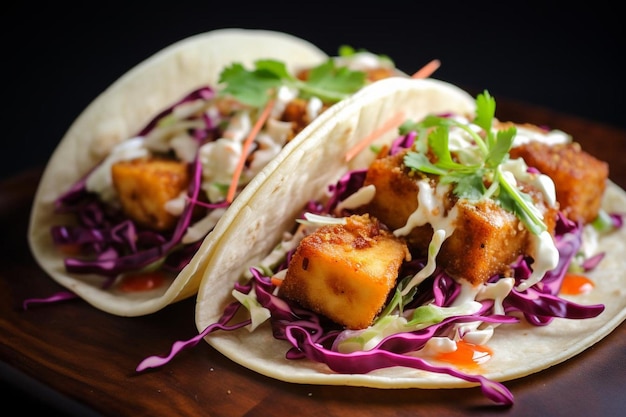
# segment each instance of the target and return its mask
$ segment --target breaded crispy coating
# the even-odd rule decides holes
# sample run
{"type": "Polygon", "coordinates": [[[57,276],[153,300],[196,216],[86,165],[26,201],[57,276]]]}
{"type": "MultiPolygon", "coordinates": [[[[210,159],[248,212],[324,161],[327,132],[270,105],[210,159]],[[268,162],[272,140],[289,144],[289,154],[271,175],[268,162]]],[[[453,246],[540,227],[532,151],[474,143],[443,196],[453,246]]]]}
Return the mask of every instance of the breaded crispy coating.
{"type": "MultiPolygon", "coordinates": [[[[376,186],[376,194],[373,200],[364,207],[358,210],[359,213],[369,213],[380,220],[391,230],[395,230],[404,226],[409,217],[418,207],[417,193],[418,189],[417,181],[424,177],[419,173],[410,171],[402,162],[406,151],[390,156],[375,159],[368,169],[363,186],[372,185],[376,186]]],[[[429,224],[417,227],[405,238],[411,247],[426,248],[431,240],[433,232],[432,228],[429,224]]]]}
{"type": "MultiPolygon", "coordinates": [[[[287,122],[291,122],[292,126],[292,131],[288,138],[289,140],[293,138],[309,124],[312,122],[307,112],[308,101],[301,98],[297,98],[290,101],[286,106],[282,116],[281,115],[281,120],[287,122]]],[[[328,105],[324,105],[320,111],[320,114],[328,108],[328,105]]]]}
{"type": "MultiPolygon", "coordinates": [[[[503,274],[509,271],[509,265],[520,255],[528,252],[532,243],[530,234],[516,216],[493,201],[488,199],[475,203],[449,195],[444,206],[449,213],[456,204],[457,211],[454,231],[443,244],[437,258],[437,262],[450,276],[468,281],[476,285],[486,281],[495,274],[503,274]]],[[[377,159],[370,167],[365,178],[365,185],[372,184],[376,187],[376,194],[372,201],[358,211],[371,213],[392,230],[403,227],[412,213],[417,210],[419,188],[417,187],[418,173],[413,173],[403,165],[404,152],[393,156],[377,159]]],[[[433,228],[427,224],[414,228],[406,238],[412,253],[416,256],[425,257],[433,234],[433,228]]],[[[539,191],[526,186],[524,192],[529,193],[544,216],[544,221],[550,233],[554,232],[557,210],[548,206],[542,201],[543,196],[539,191]]]]}
{"type": "MultiPolygon", "coordinates": [[[[287,138],[290,140],[307,126],[312,121],[307,113],[308,100],[297,98],[288,102],[280,120],[293,123],[292,134],[287,138]]],[[[372,82],[391,77],[395,75],[395,68],[379,67],[375,67],[364,70],[366,79],[370,82],[372,82]]],[[[299,80],[306,80],[309,78],[311,70],[307,68],[299,71],[296,75],[299,80]]],[[[320,112],[321,113],[328,109],[329,105],[325,103],[320,112]]]]}
{"type": "Polygon", "coordinates": [[[163,231],[172,229],[177,221],[177,217],[168,212],[165,208],[165,203],[177,197],[189,187],[190,177],[186,163],[167,159],[136,159],[129,161],[121,161],[114,164],[111,169],[113,184],[119,196],[123,211],[132,220],[145,227],[155,230],[163,231]]]}
{"type": "MultiPolygon", "coordinates": [[[[532,235],[523,225],[515,214],[504,209],[492,200],[486,199],[474,204],[462,199],[457,202],[458,215],[454,232],[443,244],[437,258],[437,264],[445,270],[447,274],[453,277],[466,280],[475,285],[485,282],[495,274],[510,275],[510,266],[520,255],[528,254],[532,244],[532,235]]],[[[544,214],[549,231],[553,234],[556,218],[556,209],[550,209],[544,214]]]]}
{"type": "Polygon", "coordinates": [[[291,260],[284,280],[279,289],[280,295],[329,318],[349,329],[360,329],[368,327],[382,309],[391,290],[395,286],[400,268],[404,261],[410,260],[410,254],[404,241],[396,237],[382,226],[378,220],[368,215],[347,217],[347,224],[323,226],[302,240],[291,260]]]}
{"type": "Polygon", "coordinates": [[[366,77],[368,81],[372,82],[391,77],[395,76],[395,69],[389,68],[377,67],[379,68],[373,68],[366,70],[366,77]]]}
{"type": "Polygon", "coordinates": [[[598,159],[581,149],[580,145],[576,142],[564,144],[549,145],[538,141],[532,141],[514,148],[510,152],[511,158],[523,158],[527,165],[536,169],[552,178],[555,185],[557,199],[564,214],[572,220],[587,223],[595,219],[598,214],[609,173],[609,167],[607,163],[598,159]]]}

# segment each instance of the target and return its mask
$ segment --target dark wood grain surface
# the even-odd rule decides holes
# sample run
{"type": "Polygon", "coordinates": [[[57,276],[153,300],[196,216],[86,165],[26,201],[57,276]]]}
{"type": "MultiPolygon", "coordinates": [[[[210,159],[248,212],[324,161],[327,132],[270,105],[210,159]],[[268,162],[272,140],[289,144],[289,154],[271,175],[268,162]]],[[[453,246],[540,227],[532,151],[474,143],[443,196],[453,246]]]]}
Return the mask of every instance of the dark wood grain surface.
{"type": "MultiPolygon", "coordinates": [[[[26,239],[29,210],[41,171],[35,170],[1,181],[0,189],[0,373],[6,401],[21,411],[37,406],[51,414],[121,416],[277,416],[299,415],[332,417],[350,415],[369,416],[533,416],[623,415],[626,405],[626,324],[622,324],[610,335],[571,360],[531,376],[505,383],[516,398],[511,409],[495,406],[483,396],[479,388],[435,390],[408,389],[388,390],[348,387],[288,384],[259,375],[232,362],[204,343],[182,353],[166,366],[143,374],[134,373],[135,366],[148,355],[167,353],[174,340],[187,339],[197,334],[194,319],[195,299],[188,299],[147,317],[122,318],[102,312],[79,300],[22,310],[21,304],[25,298],[46,296],[63,289],[40,269],[31,256],[26,239]]],[[[498,99],[497,115],[500,119],[547,125],[567,131],[591,153],[611,164],[611,180],[626,188],[626,131],[508,100],[498,99]]]]}

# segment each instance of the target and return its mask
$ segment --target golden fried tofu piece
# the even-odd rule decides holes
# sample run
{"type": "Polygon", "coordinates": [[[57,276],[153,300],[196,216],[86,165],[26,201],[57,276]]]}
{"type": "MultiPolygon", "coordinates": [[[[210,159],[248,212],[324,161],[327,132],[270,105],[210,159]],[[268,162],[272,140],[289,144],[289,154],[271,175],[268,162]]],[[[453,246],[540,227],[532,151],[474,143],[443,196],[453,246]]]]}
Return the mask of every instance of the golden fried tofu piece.
{"type": "Polygon", "coordinates": [[[136,159],[129,161],[121,161],[114,164],[111,169],[113,184],[119,196],[123,210],[127,216],[139,224],[148,228],[161,231],[173,229],[177,221],[177,217],[168,212],[165,208],[165,203],[179,196],[181,192],[186,191],[190,181],[190,176],[186,163],[167,159],[136,159]]]}
{"type": "MultiPolygon", "coordinates": [[[[511,264],[520,255],[529,252],[531,243],[530,234],[514,214],[504,209],[492,200],[487,200],[476,203],[449,195],[443,205],[448,216],[455,205],[457,209],[454,223],[455,229],[443,244],[437,258],[437,262],[450,276],[468,281],[475,285],[484,282],[494,275],[507,273],[511,264]]],[[[403,165],[404,152],[391,156],[378,159],[372,163],[366,175],[365,184],[373,184],[376,188],[376,195],[369,204],[358,211],[372,214],[392,230],[403,227],[412,213],[418,209],[418,173],[413,173],[403,165]]],[[[433,228],[427,224],[414,228],[406,237],[411,253],[424,258],[433,235],[433,228]]],[[[540,192],[527,186],[522,190],[532,196],[544,216],[544,220],[549,232],[553,233],[556,221],[557,210],[546,205],[540,192]]]]}
{"type": "Polygon", "coordinates": [[[395,286],[400,267],[404,261],[410,260],[410,254],[404,241],[396,237],[382,226],[378,220],[367,215],[354,215],[347,218],[347,224],[323,226],[303,239],[292,257],[284,280],[279,289],[280,295],[297,302],[301,305],[325,316],[349,329],[361,329],[369,326],[384,306],[391,289],[395,286]]]}
{"type": "MultiPolygon", "coordinates": [[[[291,122],[292,126],[292,131],[289,140],[291,139],[301,131],[309,124],[312,122],[307,112],[308,101],[301,98],[297,98],[287,103],[280,121],[291,122]]],[[[328,108],[328,105],[324,105],[320,111],[320,114],[328,108]]]]}
{"type": "Polygon", "coordinates": [[[366,77],[369,82],[372,82],[387,78],[392,77],[396,75],[395,68],[389,68],[380,67],[376,68],[366,69],[366,77]]]}
{"type": "MultiPolygon", "coordinates": [[[[390,156],[379,158],[373,161],[369,168],[364,181],[364,186],[373,185],[377,188],[374,199],[365,207],[359,210],[359,213],[367,213],[377,218],[391,230],[395,230],[404,226],[409,217],[418,207],[417,193],[418,189],[417,181],[425,177],[417,172],[412,172],[402,163],[406,151],[390,156]]],[[[426,248],[431,240],[433,231],[431,225],[423,225],[415,228],[409,235],[405,237],[410,247],[426,248]]]]}
{"type": "MultiPolygon", "coordinates": [[[[457,202],[458,215],[456,219],[454,232],[445,240],[437,257],[437,264],[445,270],[447,274],[455,278],[464,279],[475,285],[483,283],[495,274],[509,274],[511,265],[520,255],[528,254],[532,244],[531,233],[523,225],[514,213],[505,210],[492,200],[486,199],[476,203],[462,199],[457,202]]],[[[551,209],[545,219],[549,230],[553,232],[556,219],[556,210],[551,209]]]]}
{"type": "Polygon", "coordinates": [[[511,158],[523,158],[529,167],[534,167],[544,174],[552,178],[555,185],[557,201],[565,215],[572,220],[587,223],[595,219],[598,214],[609,173],[609,167],[607,163],[598,159],[581,149],[578,143],[573,143],[549,145],[538,141],[532,141],[514,148],[510,152],[511,158]]]}

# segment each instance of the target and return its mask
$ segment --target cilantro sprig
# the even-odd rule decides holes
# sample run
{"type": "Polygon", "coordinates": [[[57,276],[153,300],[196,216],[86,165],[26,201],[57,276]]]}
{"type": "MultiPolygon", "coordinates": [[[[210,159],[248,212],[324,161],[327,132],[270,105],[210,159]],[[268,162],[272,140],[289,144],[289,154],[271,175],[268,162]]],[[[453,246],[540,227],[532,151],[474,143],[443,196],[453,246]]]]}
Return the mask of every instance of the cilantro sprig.
{"type": "Polygon", "coordinates": [[[344,99],[362,88],[367,82],[365,72],[351,70],[347,67],[337,66],[333,59],[328,59],[323,63],[311,69],[307,80],[301,80],[289,73],[284,63],[273,59],[256,60],[253,70],[248,70],[240,63],[234,63],[224,69],[220,75],[219,82],[226,85],[220,93],[232,96],[240,102],[256,107],[263,107],[276,93],[279,87],[284,86],[298,89],[300,96],[304,98],[317,97],[325,103],[332,104],[344,99]]]}
{"type": "Polygon", "coordinates": [[[469,125],[449,117],[429,116],[420,122],[405,122],[399,130],[402,135],[414,130],[417,134],[415,151],[408,152],[404,159],[405,165],[411,169],[440,176],[440,182],[454,185],[453,192],[459,197],[474,201],[491,197],[503,207],[516,215],[532,233],[539,234],[547,229],[541,214],[534,204],[531,197],[519,189],[512,174],[502,169],[502,164],[508,161],[511,147],[517,131],[514,126],[501,130],[493,130],[496,105],[495,100],[486,90],[476,97],[476,115],[472,123],[482,129],[483,136],[469,125]],[[449,134],[452,127],[463,129],[472,140],[474,149],[464,160],[455,161],[450,150],[449,134]],[[427,152],[434,156],[432,161],[428,158],[427,152]]]}

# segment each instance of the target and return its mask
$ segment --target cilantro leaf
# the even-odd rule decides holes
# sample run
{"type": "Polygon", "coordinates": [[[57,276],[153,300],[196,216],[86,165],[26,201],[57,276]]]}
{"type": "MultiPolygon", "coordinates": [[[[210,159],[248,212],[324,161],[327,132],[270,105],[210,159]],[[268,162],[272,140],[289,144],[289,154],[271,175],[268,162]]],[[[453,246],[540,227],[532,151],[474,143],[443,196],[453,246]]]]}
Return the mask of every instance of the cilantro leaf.
{"type": "Polygon", "coordinates": [[[325,103],[332,104],[344,99],[362,88],[367,82],[366,74],[361,71],[353,71],[346,67],[337,66],[332,58],[310,70],[308,80],[301,80],[291,74],[284,63],[273,59],[257,60],[252,70],[248,70],[240,63],[234,63],[224,69],[220,74],[219,81],[224,87],[219,94],[228,95],[245,104],[259,108],[264,106],[277,92],[281,86],[297,89],[302,98],[317,97],[325,103]]]}
{"type": "Polygon", "coordinates": [[[474,167],[458,163],[453,160],[450,152],[448,139],[449,137],[449,127],[444,125],[434,129],[428,137],[428,144],[436,159],[436,165],[444,169],[465,171],[474,169],[474,167]]]}
{"type": "Polygon", "coordinates": [[[452,173],[442,177],[443,183],[451,182],[455,183],[454,191],[455,195],[465,198],[470,201],[479,201],[485,195],[485,186],[483,181],[483,175],[481,171],[476,171],[469,174],[464,174],[452,173]]]}
{"type": "Polygon", "coordinates": [[[270,95],[272,90],[278,87],[283,83],[284,65],[276,61],[276,65],[272,65],[267,61],[260,61],[256,63],[256,69],[252,71],[245,69],[243,65],[239,63],[235,63],[225,68],[220,75],[219,82],[227,84],[220,93],[226,95],[231,95],[241,102],[256,107],[262,107],[269,101],[270,95]]]}
{"type": "Polygon", "coordinates": [[[427,173],[443,176],[447,175],[448,171],[431,162],[425,154],[417,152],[408,152],[404,157],[404,164],[412,169],[427,173]]]}
{"type": "Polygon", "coordinates": [[[414,151],[408,151],[404,158],[404,163],[409,168],[440,177],[439,182],[446,184],[453,184],[453,192],[460,198],[465,198],[471,201],[477,201],[484,198],[492,198],[504,208],[515,214],[533,234],[539,234],[547,229],[542,216],[529,195],[519,190],[511,173],[502,171],[502,164],[508,160],[510,150],[517,132],[514,126],[499,131],[493,128],[496,107],[494,98],[486,91],[476,97],[476,116],[472,123],[482,129],[484,138],[468,125],[450,117],[428,116],[420,122],[405,122],[400,129],[400,133],[404,135],[414,130],[419,134],[414,151]],[[451,127],[461,128],[469,137],[468,147],[474,147],[480,160],[475,163],[462,163],[455,160],[450,149],[449,136],[451,127]],[[425,149],[422,137],[426,137],[427,145],[425,149]],[[485,184],[490,184],[488,189],[485,184]]]}
{"type": "Polygon", "coordinates": [[[542,219],[543,217],[528,194],[522,192],[514,185],[514,179],[510,181],[501,173],[499,166],[497,169],[497,175],[499,179],[500,191],[498,195],[497,200],[504,208],[514,213],[526,226],[533,234],[538,234],[548,229],[542,219]]]}
{"type": "Polygon", "coordinates": [[[325,101],[336,102],[361,89],[366,83],[366,74],[361,71],[353,71],[346,67],[337,67],[333,59],[329,59],[324,63],[314,68],[310,71],[308,79],[305,82],[299,81],[298,86],[303,93],[309,96],[316,96],[325,101]]]}
{"type": "Polygon", "coordinates": [[[485,90],[483,93],[478,95],[476,99],[476,116],[474,120],[474,123],[483,129],[485,132],[490,133],[491,131],[493,120],[495,116],[495,112],[496,106],[495,99],[485,90]]]}
{"type": "Polygon", "coordinates": [[[516,129],[512,126],[510,129],[498,131],[494,141],[490,141],[489,150],[485,158],[485,165],[489,167],[496,167],[502,163],[508,158],[508,154],[512,146],[516,133],[516,129]]]}

